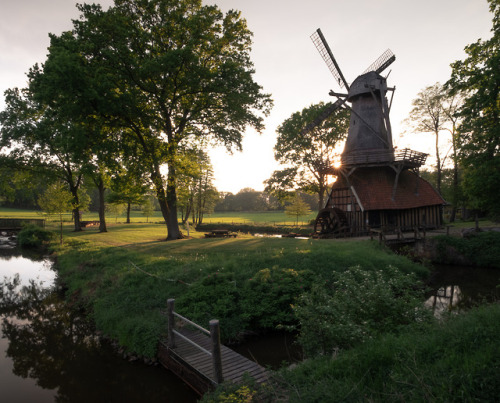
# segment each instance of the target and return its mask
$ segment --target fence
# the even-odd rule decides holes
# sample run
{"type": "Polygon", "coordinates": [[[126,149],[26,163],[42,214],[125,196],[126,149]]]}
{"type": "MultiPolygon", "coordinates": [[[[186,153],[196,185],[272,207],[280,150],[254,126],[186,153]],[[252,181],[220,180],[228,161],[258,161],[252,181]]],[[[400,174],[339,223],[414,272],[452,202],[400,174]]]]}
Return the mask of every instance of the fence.
{"type": "Polygon", "coordinates": [[[174,308],[175,300],[170,298],[167,302],[168,326],[168,347],[172,349],[176,348],[175,337],[179,337],[191,345],[212,358],[214,377],[213,381],[219,384],[223,382],[222,361],[220,339],[220,334],[219,321],[214,319],[209,322],[210,330],[204,328],[175,312],[174,308]],[[190,338],[175,329],[175,317],[192,326],[209,336],[211,340],[211,351],[209,351],[195,342],[190,338]]]}

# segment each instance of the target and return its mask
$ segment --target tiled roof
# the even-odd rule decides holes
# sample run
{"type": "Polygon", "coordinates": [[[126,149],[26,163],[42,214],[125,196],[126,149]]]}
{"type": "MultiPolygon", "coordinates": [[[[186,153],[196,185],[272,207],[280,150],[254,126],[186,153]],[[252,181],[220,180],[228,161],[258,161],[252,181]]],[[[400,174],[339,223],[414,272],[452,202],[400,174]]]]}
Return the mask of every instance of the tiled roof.
{"type": "MultiPolygon", "coordinates": [[[[363,210],[405,209],[444,204],[445,202],[439,194],[428,182],[421,178],[411,171],[405,170],[400,175],[394,200],[392,200],[392,195],[395,176],[395,171],[389,167],[376,167],[372,168],[358,168],[349,178],[350,185],[353,186],[363,210]],[[417,187],[418,182],[418,193],[416,193],[417,187]]],[[[348,186],[341,174],[333,188],[348,186]]]]}

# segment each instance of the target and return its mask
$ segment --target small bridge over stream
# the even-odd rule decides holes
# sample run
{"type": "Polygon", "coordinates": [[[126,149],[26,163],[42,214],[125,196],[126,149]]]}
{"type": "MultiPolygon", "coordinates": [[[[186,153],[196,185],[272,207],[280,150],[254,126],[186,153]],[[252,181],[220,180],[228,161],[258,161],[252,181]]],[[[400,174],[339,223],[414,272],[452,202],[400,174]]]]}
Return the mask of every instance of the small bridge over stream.
{"type": "Polygon", "coordinates": [[[168,339],[161,342],[159,348],[159,360],[161,364],[179,377],[200,395],[214,388],[224,381],[238,383],[242,381],[244,374],[248,374],[259,383],[265,382],[269,375],[263,367],[228,348],[220,343],[219,320],[210,320],[210,330],[204,328],[175,312],[174,307],[175,300],[168,299],[168,339]]]}

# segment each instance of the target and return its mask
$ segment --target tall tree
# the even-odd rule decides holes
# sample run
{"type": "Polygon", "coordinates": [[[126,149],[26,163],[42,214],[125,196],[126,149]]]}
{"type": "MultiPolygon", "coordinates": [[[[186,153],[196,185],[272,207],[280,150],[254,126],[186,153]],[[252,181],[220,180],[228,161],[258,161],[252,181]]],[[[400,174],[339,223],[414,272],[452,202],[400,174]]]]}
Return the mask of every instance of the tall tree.
{"type": "Polygon", "coordinates": [[[453,176],[451,201],[452,203],[452,209],[450,217],[450,222],[454,222],[459,204],[462,200],[462,196],[458,152],[461,139],[458,129],[461,120],[458,112],[463,102],[463,97],[459,94],[453,94],[445,88],[447,94],[444,100],[444,106],[443,111],[449,124],[444,128],[449,131],[451,136],[451,146],[453,166],[453,176]]]}
{"type": "Polygon", "coordinates": [[[215,6],[202,6],[201,0],[115,0],[115,6],[106,11],[96,5],[80,5],[81,19],[74,22],[74,35],[80,43],[80,54],[92,71],[99,73],[98,78],[92,83],[101,113],[126,130],[130,137],[141,149],[143,159],[154,187],[168,231],[168,239],[176,239],[182,236],[177,221],[176,157],[183,144],[191,139],[210,137],[227,146],[241,148],[242,133],[249,124],[261,132],[263,117],[257,114],[260,110],[266,115],[271,107],[270,98],[253,79],[253,65],[250,59],[251,34],[239,12],[230,11],[225,15],[215,6]],[[167,165],[166,182],[163,177],[161,167],[167,165]]]}
{"type": "Polygon", "coordinates": [[[445,158],[443,158],[440,142],[440,134],[445,128],[448,122],[448,117],[445,111],[445,102],[446,92],[440,83],[435,84],[427,87],[418,93],[416,98],[412,102],[413,107],[407,120],[415,132],[420,133],[432,133],[435,138],[435,146],[436,168],[437,175],[436,178],[436,185],[438,192],[441,192],[442,171],[445,158]]]}
{"type": "Polygon", "coordinates": [[[201,224],[203,220],[204,214],[213,212],[215,204],[218,199],[218,193],[213,183],[214,178],[212,165],[209,156],[205,151],[196,148],[185,150],[178,158],[178,165],[177,186],[180,194],[179,203],[182,214],[182,220],[184,224],[191,215],[195,224],[201,224]]]}
{"type": "Polygon", "coordinates": [[[500,203],[498,203],[498,189],[500,189],[500,108],[500,0],[488,0],[493,17],[492,37],[488,40],[480,40],[465,47],[467,56],[464,60],[452,63],[452,73],[447,85],[453,93],[461,93],[464,97],[464,103],[460,110],[459,114],[462,120],[459,130],[461,141],[459,148],[459,156],[464,172],[464,189],[472,208],[488,210],[494,217],[500,217],[500,203]]]}
{"type": "Polygon", "coordinates": [[[83,167],[89,159],[89,139],[83,125],[68,121],[59,108],[38,101],[31,88],[21,90],[14,88],[6,91],[6,109],[0,113],[1,135],[0,147],[9,150],[9,157],[16,162],[18,166],[22,166],[31,171],[54,176],[66,182],[73,197],[73,211],[75,232],[81,230],[80,223],[80,208],[79,191],[83,178],[83,167]]]}
{"type": "Polygon", "coordinates": [[[334,163],[335,152],[339,142],[343,140],[347,134],[349,122],[349,112],[345,109],[338,109],[320,124],[311,129],[305,130],[314,122],[330,107],[331,103],[325,104],[321,102],[303,109],[301,112],[297,112],[283,122],[277,129],[277,142],[274,148],[276,160],[286,168],[275,171],[269,179],[265,181],[266,185],[266,191],[282,197],[289,191],[297,188],[306,192],[318,194],[318,210],[324,207],[325,194],[328,184],[329,171],[334,163]]]}

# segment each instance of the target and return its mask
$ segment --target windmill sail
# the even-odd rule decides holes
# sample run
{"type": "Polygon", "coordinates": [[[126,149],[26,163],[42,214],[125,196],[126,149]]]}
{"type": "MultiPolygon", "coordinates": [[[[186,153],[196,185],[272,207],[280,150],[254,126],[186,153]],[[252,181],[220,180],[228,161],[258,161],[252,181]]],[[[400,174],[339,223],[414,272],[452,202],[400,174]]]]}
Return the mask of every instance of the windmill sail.
{"type": "Polygon", "coordinates": [[[379,74],[391,64],[396,60],[395,56],[391,50],[387,49],[382,55],[363,72],[363,74],[373,71],[374,71],[379,74]]]}
{"type": "Polygon", "coordinates": [[[348,91],[349,87],[335,59],[331,50],[322,33],[319,28],[311,35],[311,39],[321,56],[325,62],[338,83],[341,87],[345,87],[348,91]]]}

